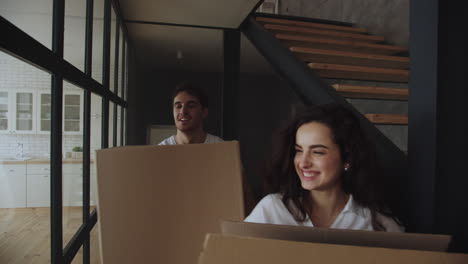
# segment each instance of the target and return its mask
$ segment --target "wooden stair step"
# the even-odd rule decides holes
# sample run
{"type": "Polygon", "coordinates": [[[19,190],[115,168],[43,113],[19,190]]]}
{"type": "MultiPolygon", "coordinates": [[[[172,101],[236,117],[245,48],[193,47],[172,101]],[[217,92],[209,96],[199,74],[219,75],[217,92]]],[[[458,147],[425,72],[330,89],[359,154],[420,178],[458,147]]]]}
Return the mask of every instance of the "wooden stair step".
{"type": "Polygon", "coordinates": [[[377,54],[389,55],[406,52],[408,51],[407,47],[390,45],[370,43],[371,42],[364,42],[353,40],[335,39],[323,37],[309,36],[294,35],[284,34],[276,34],[275,37],[280,40],[289,47],[292,46],[305,47],[323,49],[357,52],[377,54]]]}
{"type": "Polygon", "coordinates": [[[276,24],[289,25],[301,27],[312,28],[331,30],[338,31],[350,32],[359,33],[367,33],[367,30],[363,28],[360,28],[348,26],[343,26],[327,24],[301,21],[284,19],[275,18],[261,17],[256,17],[256,20],[261,23],[266,24],[276,24]]]}
{"type": "Polygon", "coordinates": [[[333,84],[332,87],[345,97],[350,98],[373,99],[399,100],[408,100],[408,89],[402,88],[393,88],[370,86],[355,85],[343,84],[333,84]]]}
{"type": "Polygon", "coordinates": [[[408,116],[406,115],[383,114],[382,114],[365,114],[365,116],[368,120],[374,124],[378,124],[397,125],[407,125],[408,123],[408,116]]]}
{"type": "Polygon", "coordinates": [[[298,47],[290,47],[290,50],[300,59],[307,62],[313,62],[333,64],[340,64],[362,66],[398,69],[408,69],[409,60],[407,57],[397,56],[392,56],[360,53],[341,51],[319,49],[298,47]]]}
{"type": "Polygon", "coordinates": [[[328,78],[345,79],[352,79],[361,80],[376,81],[399,82],[408,82],[409,71],[400,69],[390,69],[370,67],[357,66],[347,65],[331,64],[317,63],[309,63],[308,66],[314,70],[320,77],[328,78]]]}
{"type": "Polygon", "coordinates": [[[299,27],[279,25],[273,24],[265,24],[264,28],[271,31],[275,33],[279,33],[298,34],[306,36],[314,35],[321,36],[326,36],[332,38],[338,39],[342,39],[357,40],[367,42],[380,42],[384,41],[384,37],[380,36],[367,35],[344,32],[333,31],[320,29],[303,28],[299,27]]]}

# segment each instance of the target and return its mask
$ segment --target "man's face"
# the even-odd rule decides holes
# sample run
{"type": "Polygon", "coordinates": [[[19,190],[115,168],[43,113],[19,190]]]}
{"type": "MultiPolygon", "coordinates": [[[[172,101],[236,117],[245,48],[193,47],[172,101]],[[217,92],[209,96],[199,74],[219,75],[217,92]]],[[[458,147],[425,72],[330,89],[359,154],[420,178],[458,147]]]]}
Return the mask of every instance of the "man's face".
{"type": "Polygon", "coordinates": [[[203,107],[200,103],[197,97],[191,95],[184,91],[178,93],[175,97],[173,103],[173,112],[175,124],[178,130],[185,132],[195,131],[203,126],[203,120],[207,117],[208,109],[203,107]]]}

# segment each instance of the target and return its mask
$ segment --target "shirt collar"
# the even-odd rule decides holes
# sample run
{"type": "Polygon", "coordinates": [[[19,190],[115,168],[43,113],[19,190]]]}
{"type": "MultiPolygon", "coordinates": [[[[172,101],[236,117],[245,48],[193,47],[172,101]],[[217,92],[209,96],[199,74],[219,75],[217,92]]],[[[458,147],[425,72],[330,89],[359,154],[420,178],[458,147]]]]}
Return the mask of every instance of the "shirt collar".
{"type": "Polygon", "coordinates": [[[352,195],[350,194],[347,202],[344,208],[341,213],[343,214],[344,213],[350,212],[355,214],[358,215],[362,215],[363,212],[360,212],[363,210],[360,210],[361,208],[354,200],[352,195]]]}

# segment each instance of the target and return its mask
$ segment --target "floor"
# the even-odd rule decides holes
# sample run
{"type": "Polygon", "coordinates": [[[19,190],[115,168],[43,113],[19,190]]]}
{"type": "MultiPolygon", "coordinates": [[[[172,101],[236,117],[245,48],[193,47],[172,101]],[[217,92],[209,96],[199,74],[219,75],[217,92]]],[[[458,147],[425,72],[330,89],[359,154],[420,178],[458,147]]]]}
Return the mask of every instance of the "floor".
{"type": "MultiPolygon", "coordinates": [[[[0,209],[0,264],[50,263],[50,208],[19,208],[17,209],[0,209]]],[[[76,232],[80,226],[82,221],[82,207],[65,207],[63,210],[63,221],[64,247],[76,232]]],[[[96,226],[91,233],[91,263],[100,263],[99,257],[98,232],[96,226]]],[[[82,264],[82,252],[81,248],[72,262],[74,264],[82,264]]]]}

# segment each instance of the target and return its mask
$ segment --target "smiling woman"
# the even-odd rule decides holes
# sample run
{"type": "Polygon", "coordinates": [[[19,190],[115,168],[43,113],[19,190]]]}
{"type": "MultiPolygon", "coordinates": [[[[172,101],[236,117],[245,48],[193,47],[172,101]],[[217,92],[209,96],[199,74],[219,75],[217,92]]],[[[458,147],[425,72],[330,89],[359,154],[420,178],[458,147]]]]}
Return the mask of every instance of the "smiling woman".
{"type": "Polygon", "coordinates": [[[383,201],[378,184],[378,172],[372,145],[360,127],[359,122],[348,109],[337,104],[327,104],[329,105],[313,106],[298,114],[281,134],[278,147],[274,153],[267,176],[267,184],[270,194],[264,197],[245,221],[250,222],[323,227],[332,228],[384,231],[403,231],[383,201]]]}

